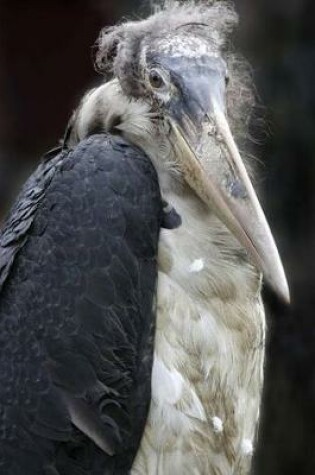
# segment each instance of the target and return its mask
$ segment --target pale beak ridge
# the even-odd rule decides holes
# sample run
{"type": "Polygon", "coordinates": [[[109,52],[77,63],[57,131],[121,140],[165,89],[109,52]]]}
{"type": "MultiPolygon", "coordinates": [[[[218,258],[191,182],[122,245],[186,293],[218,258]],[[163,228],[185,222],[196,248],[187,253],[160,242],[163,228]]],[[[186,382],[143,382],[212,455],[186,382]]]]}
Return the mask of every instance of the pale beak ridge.
{"type": "Polygon", "coordinates": [[[180,165],[185,179],[188,183],[205,203],[210,206],[218,217],[245,248],[252,262],[263,274],[266,280],[280,298],[286,303],[290,302],[289,290],[283,266],[274,240],[268,224],[234,140],[224,114],[219,107],[213,107],[213,113],[218,133],[220,133],[228,153],[229,164],[235,175],[241,184],[244,191],[242,198],[236,197],[213,179],[205,170],[186,139],[181,129],[176,122],[171,121],[172,128],[176,138],[174,145],[180,147],[179,156],[182,161],[180,165]]]}

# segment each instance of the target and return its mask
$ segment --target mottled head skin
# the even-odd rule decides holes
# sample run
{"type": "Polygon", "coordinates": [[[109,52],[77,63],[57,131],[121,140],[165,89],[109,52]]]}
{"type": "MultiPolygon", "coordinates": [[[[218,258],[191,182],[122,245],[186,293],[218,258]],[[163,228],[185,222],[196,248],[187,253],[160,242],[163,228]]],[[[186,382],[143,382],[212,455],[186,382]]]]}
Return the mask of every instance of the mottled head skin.
{"type": "Polygon", "coordinates": [[[145,151],[155,165],[163,198],[180,216],[177,228],[161,230],[159,246],[159,272],[157,302],[157,323],[152,381],[152,402],[144,436],[132,471],[133,475],[159,474],[244,475],[248,473],[256,435],[262,386],[265,337],[265,317],[261,297],[262,270],[278,293],[286,297],[288,293],[282,266],[267,223],[238,150],[240,144],[244,148],[246,130],[254,101],[247,65],[232,49],[229,37],[238,19],[229,2],[171,3],[145,20],[125,23],[103,30],[98,43],[97,66],[105,75],[106,83],[86,95],[72,119],[68,143],[73,145],[97,129],[119,134],[145,151]]]}
{"type": "Polygon", "coordinates": [[[226,1],[218,2],[188,2],[181,3],[177,2],[167,2],[157,13],[142,21],[126,22],[117,26],[106,28],[102,31],[98,43],[98,52],[96,58],[96,66],[109,79],[114,77],[118,78],[123,90],[128,96],[139,97],[148,96],[153,101],[157,98],[147,81],[150,68],[156,66],[163,66],[165,60],[171,61],[175,69],[175,60],[193,60],[188,63],[186,69],[190,67],[192,63],[210,66],[214,65],[215,69],[222,70],[223,78],[229,82],[225,100],[231,127],[235,138],[241,140],[245,135],[254,100],[249,66],[244,60],[233,48],[230,39],[230,34],[239,21],[232,4],[226,1]]]}

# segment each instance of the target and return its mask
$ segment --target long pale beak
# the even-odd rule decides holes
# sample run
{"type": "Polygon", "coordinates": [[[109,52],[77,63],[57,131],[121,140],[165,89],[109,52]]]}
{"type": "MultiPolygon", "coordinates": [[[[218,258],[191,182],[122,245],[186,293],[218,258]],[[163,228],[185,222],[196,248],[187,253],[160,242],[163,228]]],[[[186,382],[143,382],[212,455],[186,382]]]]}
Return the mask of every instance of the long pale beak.
{"type": "Polygon", "coordinates": [[[188,183],[205,203],[210,206],[213,211],[245,248],[252,262],[263,274],[266,280],[280,298],[286,302],[290,301],[289,289],[281,260],[267,221],[237,148],[224,113],[219,105],[213,103],[212,114],[217,131],[224,146],[229,168],[241,193],[235,193],[232,187],[222,183],[205,168],[185,136],[183,130],[177,121],[171,120],[171,124],[175,137],[174,144],[179,148],[180,166],[185,178],[188,183]]]}

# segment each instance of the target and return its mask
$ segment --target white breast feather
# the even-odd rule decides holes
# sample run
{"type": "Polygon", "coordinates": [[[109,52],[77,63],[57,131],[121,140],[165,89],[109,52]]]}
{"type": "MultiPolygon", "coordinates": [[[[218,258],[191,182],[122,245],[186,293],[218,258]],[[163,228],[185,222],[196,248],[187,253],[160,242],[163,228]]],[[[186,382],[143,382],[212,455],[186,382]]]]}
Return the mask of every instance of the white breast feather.
{"type": "Polygon", "coordinates": [[[157,321],[155,351],[152,379],[152,402],[144,436],[132,470],[132,475],[190,475],[194,473],[198,475],[246,475],[249,470],[259,413],[264,347],[263,341],[265,325],[263,308],[260,299],[260,280],[249,272],[245,274],[239,266],[222,269],[218,266],[217,283],[228,282],[227,301],[222,300],[216,293],[215,277],[211,275],[211,269],[215,268],[217,256],[212,248],[208,230],[213,226],[212,217],[198,216],[198,210],[178,197],[168,196],[168,200],[184,218],[182,226],[175,231],[163,230],[160,239],[160,254],[157,300],[157,321]],[[200,258],[200,248],[204,254],[200,258]],[[228,298],[228,291],[233,298],[228,298]]]}

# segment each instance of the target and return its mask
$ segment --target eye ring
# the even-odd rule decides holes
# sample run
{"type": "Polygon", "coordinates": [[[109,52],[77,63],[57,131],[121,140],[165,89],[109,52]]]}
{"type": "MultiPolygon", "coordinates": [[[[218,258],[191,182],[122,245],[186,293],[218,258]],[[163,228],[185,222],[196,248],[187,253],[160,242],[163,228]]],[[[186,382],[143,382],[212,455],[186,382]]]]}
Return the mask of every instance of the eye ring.
{"type": "Polygon", "coordinates": [[[148,76],[149,82],[152,88],[155,89],[160,89],[164,87],[165,86],[165,82],[162,76],[157,69],[151,69],[148,76]]]}

